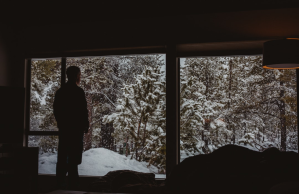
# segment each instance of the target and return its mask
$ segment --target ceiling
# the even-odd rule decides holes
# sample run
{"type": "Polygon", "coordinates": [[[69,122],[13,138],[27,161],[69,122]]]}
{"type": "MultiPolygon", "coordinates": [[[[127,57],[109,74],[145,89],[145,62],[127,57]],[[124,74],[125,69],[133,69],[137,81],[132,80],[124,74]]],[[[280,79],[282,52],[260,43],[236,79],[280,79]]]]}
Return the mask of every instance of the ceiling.
{"type": "Polygon", "coordinates": [[[1,21],[12,27],[26,27],[59,24],[69,24],[118,20],[125,20],[147,18],[158,18],[170,16],[177,16],[196,15],[206,13],[213,13],[237,11],[256,10],[271,9],[290,8],[299,7],[299,2],[296,0],[217,0],[177,1],[151,1],[147,0],[141,1],[131,1],[119,0],[111,1],[106,0],[102,1],[99,1],[95,4],[85,1],[75,2],[77,1],[66,1],[55,3],[52,1],[45,2],[45,1],[34,2],[24,1],[17,2],[13,1],[6,1],[3,7],[6,8],[1,11],[1,21]]]}
{"type": "Polygon", "coordinates": [[[181,56],[193,56],[228,55],[232,53],[241,54],[252,54],[261,53],[263,42],[272,39],[299,36],[299,0],[210,0],[204,1],[200,0],[182,1],[151,1],[147,0],[139,1],[130,1],[120,0],[112,1],[104,0],[94,4],[84,1],[78,3],[74,1],[70,3],[44,3],[14,2],[6,3],[4,11],[0,11],[0,33],[7,44],[14,51],[18,48],[27,55],[39,53],[52,56],[53,53],[67,56],[75,52],[103,52],[99,50],[122,48],[135,48],[157,46],[164,46],[169,44],[178,44],[177,49],[181,56]]]}

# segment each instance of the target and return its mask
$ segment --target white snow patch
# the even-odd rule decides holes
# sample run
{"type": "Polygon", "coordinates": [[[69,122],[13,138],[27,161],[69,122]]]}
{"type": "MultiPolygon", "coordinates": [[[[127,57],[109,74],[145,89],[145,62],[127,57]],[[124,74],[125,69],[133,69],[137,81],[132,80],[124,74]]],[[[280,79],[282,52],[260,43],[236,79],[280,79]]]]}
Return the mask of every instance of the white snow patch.
{"type": "MultiPolygon", "coordinates": [[[[121,155],[113,151],[103,148],[95,148],[87,151],[83,153],[82,159],[82,163],[78,166],[79,174],[82,175],[98,176],[102,176],[106,175],[109,171],[122,170],[129,170],[147,173],[155,173],[157,178],[166,178],[165,174],[158,174],[158,169],[152,165],[148,167],[148,163],[144,162],[140,162],[134,159],[131,160],[130,157],[126,157],[125,155],[121,155]]],[[[43,154],[39,156],[39,173],[44,174],[56,174],[57,153],[52,154],[48,153],[47,154],[43,154]]]]}

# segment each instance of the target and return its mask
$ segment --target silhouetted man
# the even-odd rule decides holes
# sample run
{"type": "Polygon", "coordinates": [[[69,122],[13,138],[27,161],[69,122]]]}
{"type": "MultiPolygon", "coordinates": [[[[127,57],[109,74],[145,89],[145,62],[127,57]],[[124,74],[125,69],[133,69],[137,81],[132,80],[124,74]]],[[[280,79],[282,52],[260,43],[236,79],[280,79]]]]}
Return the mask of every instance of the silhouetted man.
{"type": "Polygon", "coordinates": [[[54,110],[54,115],[56,119],[58,125],[59,131],[59,138],[58,153],[56,169],[57,184],[60,189],[66,189],[65,178],[68,172],[68,189],[76,189],[78,185],[78,166],[82,161],[83,143],[83,139],[84,133],[88,132],[89,125],[88,116],[87,104],[84,92],[82,88],[78,87],[81,77],[81,73],[79,68],[75,66],[70,66],[72,67],[67,68],[66,75],[67,73],[68,82],[59,89],[56,92],[53,106],[54,110]]]}

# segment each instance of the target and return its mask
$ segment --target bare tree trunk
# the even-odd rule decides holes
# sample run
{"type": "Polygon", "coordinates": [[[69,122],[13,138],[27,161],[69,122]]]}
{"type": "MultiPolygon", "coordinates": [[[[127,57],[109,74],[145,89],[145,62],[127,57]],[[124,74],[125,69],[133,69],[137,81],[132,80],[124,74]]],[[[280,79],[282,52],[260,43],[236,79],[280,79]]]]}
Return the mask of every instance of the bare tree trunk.
{"type": "MultiPolygon", "coordinates": [[[[282,90],[281,89],[280,94],[279,106],[280,114],[281,131],[281,151],[286,151],[286,126],[285,109],[285,102],[280,98],[283,98],[285,92],[286,91],[282,90]]],[[[283,82],[281,80],[280,85],[281,86],[283,86],[283,82]]]]}
{"type": "Polygon", "coordinates": [[[265,132],[265,128],[263,126],[263,137],[262,142],[264,142],[264,138],[265,134],[264,136],[265,132]]]}
{"type": "Polygon", "coordinates": [[[129,138],[127,136],[126,141],[126,158],[128,155],[128,140],[129,138]]]}
{"type": "MultiPolygon", "coordinates": [[[[228,110],[230,109],[231,101],[231,94],[232,78],[232,61],[230,61],[229,64],[229,97],[228,106],[228,110]]],[[[232,139],[234,145],[235,143],[235,131],[233,128],[233,134],[232,139]]],[[[229,120],[228,122],[228,130],[230,130],[232,126],[231,127],[229,120]]]]}
{"type": "Polygon", "coordinates": [[[112,122],[110,125],[110,131],[109,129],[110,135],[109,133],[110,140],[110,144],[111,150],[115,151],[114,150],[115,145],[114,147],[115,144],[114,143],[115,141],[113,135],[112,137],[112,133],[114,133],[114,130],[112,122]]]}
{"type": "Polygon", "coordinates": [[[145,124],[143,136],[143,141],[142,146],[144,149],[145,145],[145,141],[146,135],[145,137],[146,131],[147,121],[145,124]]]}
{"type": "MultiPolygon", "coordinates": [[[[210,75],[209,71],[207,70],[206,69],[205,76],[205,85],[206,87],[205,94],[207,101],[209,97],[209,91],[211,82],[210,75]]],[[[204,119],[205,122],[204,127],[205,131],[209,131],[210,125],[210,118],[208,118],[204,119]]],[[[205,146],[208,146],[209,142],[208,143],[208,138],[204,136],[203,135],[203,139],[205,143],[205,146]]]]}
{"type": "Polygon", "coordinates": [[[135,142],[135,155],[137,161],[138,159],[138,146],[139,148],[138,144],[139,136],[140,128],[142,120],[142,117],[140,117],[139,124],[138,124],[137,139],[135,142]]]}
{"type": "MultiPolygon", "coordinates": [[[[247,131],[247,127],[246,122],[244,124],[244,135],[245,135],[247,131]]],[[[247,115],[245,111],[244,116],[245,121],[246,119],[247,119],[247,115]]],[[[244,105],[245,107],[245,102],[244,105]]]]}
{"type": "MultiPolygon", "coordinates": [[[[210,120],[209,119],[205,119],[205,120],[204,128],[207,132],[209,129],[210,120]]],[[[204,141],[206,146],[208,146],[209,142],[208,143],[208,138],[205,137],[204,141]]]]}

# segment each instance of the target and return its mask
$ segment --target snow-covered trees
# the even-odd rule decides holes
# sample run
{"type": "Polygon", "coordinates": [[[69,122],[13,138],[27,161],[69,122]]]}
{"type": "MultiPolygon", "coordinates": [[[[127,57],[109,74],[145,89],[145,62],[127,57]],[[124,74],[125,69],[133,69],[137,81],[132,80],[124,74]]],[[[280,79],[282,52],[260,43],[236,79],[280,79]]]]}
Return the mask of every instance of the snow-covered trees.
{"type": "MultiPolygon", "coordinates": [[[[222,132],[227,133],[224,127],[224,124],[219,116],[220,115],[215,115],[217,109],[223,107],[223,104],[219,103],[217,98],[218,98],[216,90],[211,90],[213,87],[217,89],[218,77],[214,72],[213,64],[203,62],[196,59],[187,59],[184,65],[181,69],[181,80],[180,103],[180,141],[181,149],[185,151],[187,154],[199,152],[202,153],[207,153],[211,151],[211,149],[208,142],[222,140],[225,138],[211,139],[214,135],[214,133],[218,133],[216,138],[223,136],[222,132]]],[[[219,141],[216,145],[218,146],[219,141]]]]}
{"type": "Polygon", "coordinates": [[[244,56],[242,57],[220,57],[190,58],[185,60],[181,67],[181,150],[187,154],[208,153],[218,147],[229,143],[249,146],[253,149],[262,150],[270,146],[275,146],[282,150],[297,150],[297,132],[296,93],[295,70],[266,70],[261,67],[262,60],[261,56],[244,56]],[[188,127],[184,128],[188,122],[190,123],[188,127]],[[215,123],[221,124],[216,128],[215,123]]]}
{"type": "MultiPolygon", "coordinates": [[[[58,130],[57,127],[53,112],[53,106],[55,91],[60,87],[61,69],[61,65],[59,60],[52,59],[54,60],[33,60],[31,64],[31,87],[30,120],[30,130],[35,131],[53,131],[58,130]]],[[[55,152],[57,146],[58,138],[55,136],[41,136],[43,137],[35,136],[29,136],[29,146],[34,146],[39,145],[41,153],[46,152],[55,152]]]]}
{"type": "Polygon", "coordinates": [[[30,108],[31,130],[49,130],[47,131],[57,130],[56,123],[54,116],[52,107],[54,99],[55,91],[60,87],[61,67],[59,60],[33,60],[31,66],[31,104],[30,108]]]}
{"type": "MultiPolygon", "coordinates": [[[[165,99],[166,95],[165,72],[160,68],[163,68],[164,64],[160,59],[153,61],[149,57],[148,59],[144,58],[143,73],[135,76],[135,83],[128,84],[124,84],[122,89],[123,93],[123,98],[119,98],[116,104],[117,104],[116,112],[108,116],[105,116],[103,122],[108,123],[113,123],[114,130],[114,136],[117,141],[125,141],[127,146],[129,142],[133,142],[133,148],[131,154],[131,158],[135,158],[139,161],[146,161],[162,169],[165,169],[165,154],[166,128],[165,130],[166,108],[165,99]]],[[[127,149],[126,155],[130,154],[127,149]]]]}

